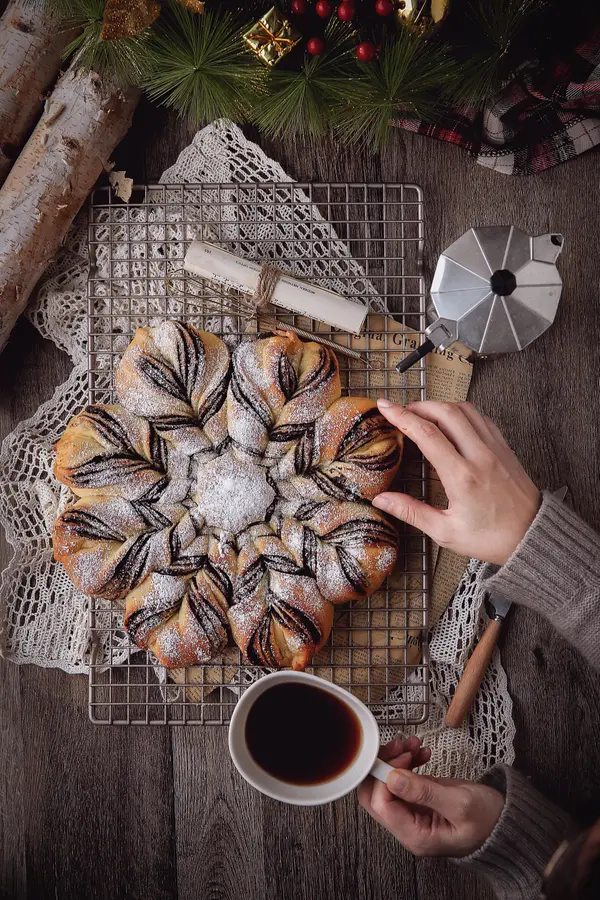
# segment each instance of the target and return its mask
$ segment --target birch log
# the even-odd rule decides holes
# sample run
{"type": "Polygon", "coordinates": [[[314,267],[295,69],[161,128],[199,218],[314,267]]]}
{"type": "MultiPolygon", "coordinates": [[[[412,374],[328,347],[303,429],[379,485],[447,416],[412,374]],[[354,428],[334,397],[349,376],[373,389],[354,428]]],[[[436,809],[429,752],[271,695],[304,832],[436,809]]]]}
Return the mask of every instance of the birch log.
{"type": "Polygon", "coordinates": [[[70,68],[57,83],[43,115],[0,190],[0,352],[4,346],[36,283],[63,240],[71,224],[115,147],[128,131],[139,94],[133,89],[123,90],[95,73],[70,68]]]}
{"type": "Polygon", "coordinates": [[[61,52],[75,33],[61,31],[57,20],[44,11],[42,2],[33,5],[32,0],[10,0],[0,22],[0,185],[3,183],[25,139],[38,118],[42,109],[45,93],[55,81],[60,67],[61,52]]]}

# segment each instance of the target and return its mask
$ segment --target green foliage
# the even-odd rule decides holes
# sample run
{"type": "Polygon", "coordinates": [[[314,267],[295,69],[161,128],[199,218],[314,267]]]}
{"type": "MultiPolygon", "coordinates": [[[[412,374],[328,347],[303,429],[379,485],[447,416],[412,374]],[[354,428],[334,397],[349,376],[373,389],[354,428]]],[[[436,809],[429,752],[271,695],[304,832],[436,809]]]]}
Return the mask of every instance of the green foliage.
{"type": "Polygon", "coordinates": [[[446,49],[404,28],[398,36],[384,40],[378,59],[366,64],[358,64],[359,72],[352,80],[345,96],[338,90],[334,115],[337,132],[346,140],[370,143],[374,147],[382,146],[387,140],[390,122],[399,115],[433,120],[441,107],[440,92],[455,82],[457,75],[456,64],[446,49]]]}
{"type": "MultiPolygon", "coordinates": [[[[472,0],[469,9],[471,44],[476,48],[474,52],[469,48],[468,57],[461,65],[461,79],[453,91],[453,99],[472,105],[478,106],[497,94],[505,80],[521,61],[519,54],[519,41],[534,15],[550,5],[544,0],[472,0]]],[[[532,51],[528,47],[525,52],[525,58],[532,51]]]]}
{"type": "Polygon", "coordinates": [[[534,56],[545,39],[544,24],[560,12],[559,0],[466,0],[454,3],[447,21],[432,37],[401,28],[395,33],[392,20],[360,15],[351,25],[331,17],[325,31],[326,50],[315,58],[297,49],[271,70],[265,67],[249,51],[241,38],[245,30],[270,6],[262,0],[245,0],[234,14],[212,0],[201,17],[172,0],[162,0],[162,13],[154,25],[136,38],[104,41],[100,38],[105,0],[29,0],[62,17],[64,27],[77,32],[64,54],[74,64],[115,76],[120,82],[144,86],[149,96],[187,118],[194,127],[219,117],[255,122],[269,137],[290,134],[317,136],[332,132],[343,139],[382,146],[388,138],[390,122],[399,117],[436,121],[445,104],[481,105],[495,93],[522,62],[534,56]],[[383,43],[378,58],[367,64],[358,63],[354,54],[357,43],[370,37],[383,43]]]}
{"type": "Polygon", "coordinates": [[[254,120],[268,136],[279,136],[288,134],[320,136],[332,129],[331,111],[336,95],[347,95],[352,89],[351,75],[357,73],[354,64],[355,33],[352,28],[335,19],[331,19],[325,31],[326,50],[322,54],[315,56],[305,53],[303,62],[299,71],[280,69],[276,68],[270,73],[266,96],[261,99],[254,112],[254,120]]]}
{"type": "Polygon", "coordinates": [[[77,34],[64,50],[63,57],[75,65],[97,72],[102,75],[109,74],[122,84],[139,84],[145,78],[150,64],[149,47],[150,29],[134,38],[106,41],[100,38],[105,0],[46,0],[51,9],[60,15],[66,30],[78,30],[77,34]]]}
{"type": "Polygon", "coordinates": [[[175,110],[195,126],[219,117],[226,117],[238,121],[247,121],[248,113],[263,85],[266,73],[245,50],[241,39],[242,31],[240,21],[227,12],[208,11],[201,17],[172,2],[156,24],[150,44],[152,59],[151,71],[144,81],[149,97],[175,110]]]}

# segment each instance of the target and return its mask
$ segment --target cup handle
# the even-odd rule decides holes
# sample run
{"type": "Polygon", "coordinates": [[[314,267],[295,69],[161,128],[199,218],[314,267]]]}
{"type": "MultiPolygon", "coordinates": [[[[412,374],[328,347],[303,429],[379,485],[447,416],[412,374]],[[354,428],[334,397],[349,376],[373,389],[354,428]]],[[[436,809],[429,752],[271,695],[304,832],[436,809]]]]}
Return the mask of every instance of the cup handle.
{"type": "Polygon", "coordinates": [[[393,767],[377,758],[372,767],[369,774],[385,784],[390,773],[394,771],[393,767]]]}

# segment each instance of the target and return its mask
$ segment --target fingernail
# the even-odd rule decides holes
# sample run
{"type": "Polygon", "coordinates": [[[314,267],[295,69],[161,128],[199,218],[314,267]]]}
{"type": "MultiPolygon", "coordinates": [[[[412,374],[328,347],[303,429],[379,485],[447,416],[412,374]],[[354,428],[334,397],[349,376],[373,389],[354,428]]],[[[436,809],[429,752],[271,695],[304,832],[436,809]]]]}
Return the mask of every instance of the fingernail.
{"type": "Polygon", "coordinates": [[[392,506],[392,502],[389,496],[384,493],[375,497],[372,502],[372,505],[377,508],[386,511],[392,506]]]}
{"type": "Polygon", "coordinates": [[[389,774],[387,781],[388,788],[395,794],[402,794],[406,792],[409,784],[409,780],[402,770],[395,770],[389,774]]]}
{"type": "Polygon", "coordinates": [[[377,404],[378,408],[383,409],[389,408],[395,405],[393,402],[386,398],[381,398],[377,400],[377,404]]]}

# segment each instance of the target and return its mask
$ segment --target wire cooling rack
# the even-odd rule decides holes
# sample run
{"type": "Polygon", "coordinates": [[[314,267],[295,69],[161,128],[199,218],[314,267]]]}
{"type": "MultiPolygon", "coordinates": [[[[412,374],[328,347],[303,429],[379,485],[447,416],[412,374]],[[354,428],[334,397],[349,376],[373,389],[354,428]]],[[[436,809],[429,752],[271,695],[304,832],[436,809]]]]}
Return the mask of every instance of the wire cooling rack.
{"type": "MultiPolygon", "coordinates": [[[[400,376],[394,366],[402,354],[421,343],[426,325],[424,283],[421,269],[424,233],[422,190],[410,184],[324,184],[272,183],[258,184],[150,185],[135,188],[128,204],[119,201],[107,186],[93,190],[89,211],[90,276],[89,281],[89,402],[115,402],[112,375],[136,328],[168,319],[181,319],[221,334],[226,340],[237,341],[247,329],[247,323],[219,312],[218,304],[228,307],[226,289],[209,282],[189,286],[181,268],[189,242],[196,237],[217,243],[239,255],[273,262],[292,274],[369,304],[372,310],[388,309],[394,317],[371,315],[361,340],[277,308],[276,317],[363,352],[369,364],[338,354],[344,395],[388,396],[402,403],[426,397],[424,364],[400,376]]],[[[400,559],[397,574],[369,599],[336,609],[332,636],[308,670],[348,688],[368,704],[382,724],[412,724],[425,720],[428,712],[427,584],[427,546],[425,537],[400,524],[400,559]]],[[[90,720],[99,724],[227,724],[239,694],[265,670],[245,664],[237,648],[228,648],[221,662],[170,673],[130,643],[123,629],[123,609],[96,599],[91,606],[90,720]]],[[[426,469],[423,457],[405,454],[397,488],[424,499],[426,495],[426,469]]]]}

